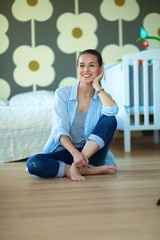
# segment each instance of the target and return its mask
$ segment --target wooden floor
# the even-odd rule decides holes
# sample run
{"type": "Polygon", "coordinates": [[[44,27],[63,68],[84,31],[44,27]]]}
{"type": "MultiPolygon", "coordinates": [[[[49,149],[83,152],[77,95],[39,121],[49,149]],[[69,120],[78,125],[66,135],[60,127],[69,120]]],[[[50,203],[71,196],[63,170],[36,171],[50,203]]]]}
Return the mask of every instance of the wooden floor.
{"type": "Polygon", "coordinates": [[[88,176],[86,181],[77,183],[73,182],[66,178],[56,179],[40,179],[30,175],[25,170],[25,161],[1,164],[0,167],[0,240],[24,240],[29,239],[46,240],[50,239],[59,240],[72,239],[77,240],[81,239],[86,240],[136,240],[160,240],[160,206],[155,205],[160,197],[160,144],[153,145],[151,137],[140,137],[132,140],[132,153],[123,153],[123,143],[121,139],[115,139],[111,148],[117,160],[118,166],[118,171],[116,175],[88,176]]]}

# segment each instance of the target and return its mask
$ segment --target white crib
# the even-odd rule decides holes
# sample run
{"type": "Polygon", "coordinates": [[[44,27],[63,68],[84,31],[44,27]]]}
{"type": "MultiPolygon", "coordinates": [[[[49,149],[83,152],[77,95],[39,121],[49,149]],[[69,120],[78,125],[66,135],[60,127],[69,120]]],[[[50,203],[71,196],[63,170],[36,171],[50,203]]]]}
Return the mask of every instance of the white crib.
{"type": "Polygon", "coordinates": [[[102,85],[108,93],[110,93],[117,102],[119,106],[119,112],[117,116],[117,121],[118,123],[117,130],[121,130],[124,131],[124,152],[131,152],[131,131],[142,130],[153,130],[154,134],[154,142],[159,143],[160,118],[160,49],[155,49],[151,50],[146,50],[136,53],[123,56],[122,62],[117,63],[109,66],[105,65],[104,67],[105,71],[105,75],[102,81],[102,85]]]}

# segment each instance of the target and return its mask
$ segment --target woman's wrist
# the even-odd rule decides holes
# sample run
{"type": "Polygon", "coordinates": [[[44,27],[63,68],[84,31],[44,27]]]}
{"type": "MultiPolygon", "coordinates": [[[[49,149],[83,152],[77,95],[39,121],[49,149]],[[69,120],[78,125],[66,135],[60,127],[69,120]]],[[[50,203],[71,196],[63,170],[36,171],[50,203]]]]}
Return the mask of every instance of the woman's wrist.
{"type": "Polygon", "coordinates": [[[98,82],[92,84],[95,90],[95,91],[99,91],[101,88],[101,87],[100,83],[96,83],[98,82]]]}
{"type": "Polygon", "coordinates": [[[71,141],[69,137],[65,135],[63,135],[60,137],[60,141],[61,143],[67,151],[69,151],[72,156],[74,157],[74,155],[76,155],[78,151],[74,146],[71,141]]]}
{"type": "Polygon", "coordinates": [[[102,91],[104,91],[104,88],[102,88],[98,90],[97,93],[98,94],[102,91]]]}
{"type": "Polygon", "coordinates": [[[70,152],[74,159],[74,157],[80,152],[74,147],[73,147],[70,152]]]}

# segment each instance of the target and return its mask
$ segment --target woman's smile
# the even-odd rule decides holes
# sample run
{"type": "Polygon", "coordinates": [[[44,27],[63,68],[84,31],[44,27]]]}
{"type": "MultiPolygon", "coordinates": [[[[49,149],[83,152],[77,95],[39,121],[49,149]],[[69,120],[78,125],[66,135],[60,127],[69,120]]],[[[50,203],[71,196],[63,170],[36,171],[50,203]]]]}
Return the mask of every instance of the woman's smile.
{"type": "Polygon", "coordinates": [[[88,78],[92,76],[92,74],[84,74],[82,75],[84,78],[88,78]]]}

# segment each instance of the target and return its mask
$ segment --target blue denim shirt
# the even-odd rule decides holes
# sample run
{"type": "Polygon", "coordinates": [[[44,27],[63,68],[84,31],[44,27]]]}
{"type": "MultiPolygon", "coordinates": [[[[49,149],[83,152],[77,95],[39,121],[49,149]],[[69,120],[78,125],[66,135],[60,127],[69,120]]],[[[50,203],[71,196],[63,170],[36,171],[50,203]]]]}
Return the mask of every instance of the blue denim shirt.
{"type": "MultiPolygon", "coordinates": [[[[69,133],[69,132],[73,122],[78,104],[77,95],[77,93],[79,82],[78,82],[71,86],[67,86],[60,88],[57,89],[55,93],[54,102],[53,112],[52,125],[52,130],[49,138],[43,150],[42,149],[42,153],[49,153],[53,151],[60,145],[60,141],[59,140],[61,135],[67,135],[70,139],[71,137],[69,133]]],[[[101,139],[96,136],[92,134],[91,136],[91,133],[102,114],[109,116],[115,116],[118,112],[118,108],[117,103],[112,107],[102,105],[100,98],[98,96],[97,92],[95,91],[93,98],[92,97],[91,102],[86,118],[84,130],[84,134],[85,140],[91,139],[94,141],[96,141],[99,146],[99,148],[103,148],[104,144],[101,139]]],[[[109,158],[114,159],[113,155],[109,149],[107,156],[109,158]]]]}

